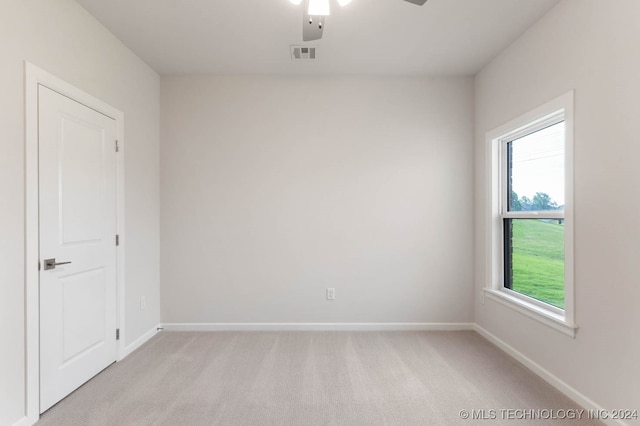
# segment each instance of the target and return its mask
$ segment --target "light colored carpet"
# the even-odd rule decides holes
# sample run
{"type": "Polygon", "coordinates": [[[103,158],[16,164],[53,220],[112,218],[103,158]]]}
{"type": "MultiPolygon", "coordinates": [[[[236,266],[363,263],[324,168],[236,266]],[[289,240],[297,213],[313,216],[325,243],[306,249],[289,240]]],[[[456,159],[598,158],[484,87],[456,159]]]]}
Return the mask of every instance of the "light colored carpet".
{"type": "Polygon", "coordinates": [[[511,412],[511,415],[563,416],[563,410],[580,410],[578,406],[503,352],[474,332],[239,332],[197,333],[162,332],[123,361],[113,365],[41,416],[38,426],[201,425],[249,426],[274,425],[399,425],[539,425],[600,425],[596,421],[551,419],[543,420],[510,420],[504,409],[545,409],[549,412],[511,412]],[[462,419],[460,410],[469,410],[471,416],[490,418],[496,415],[494,420],[462,419]]]}

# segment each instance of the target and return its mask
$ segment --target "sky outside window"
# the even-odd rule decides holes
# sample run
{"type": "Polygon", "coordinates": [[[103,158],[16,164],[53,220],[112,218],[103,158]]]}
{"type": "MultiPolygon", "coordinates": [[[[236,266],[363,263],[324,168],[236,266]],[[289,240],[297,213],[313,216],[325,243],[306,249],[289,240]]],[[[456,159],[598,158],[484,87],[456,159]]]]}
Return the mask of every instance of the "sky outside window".
{"type": "Polygon", "coordinates": [[[538,131],[511,142],[512,156],[511,180],[512,188],[519,198],[525,197],[532,199],[537,192],[546,193],[559,207],[565,205],[564,170],[564,147],[565,123],[561,122],[538,131]]]}

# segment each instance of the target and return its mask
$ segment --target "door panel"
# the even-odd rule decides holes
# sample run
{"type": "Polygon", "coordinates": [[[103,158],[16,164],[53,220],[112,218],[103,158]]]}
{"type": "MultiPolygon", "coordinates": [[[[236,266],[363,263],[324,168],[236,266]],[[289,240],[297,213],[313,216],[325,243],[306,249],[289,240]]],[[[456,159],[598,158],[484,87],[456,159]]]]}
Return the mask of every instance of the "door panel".
{"type": "Polygon", "coordinates": [[[43,412],[116,360],[116,164],[115,141],[116,125],[115,120],[40,85],[39,90],[39,196],[40,218],[40,256],[43,267],[40,273],[40,411],[43,412]],[[44,269],[45,259],[54,259],[58,262],[71,262],[48,270],[44,269]]]}
{"type": "Polygon", "coordinates": [[[103,338],[106,334],[105,314],[105,299],[93,296],[106,293],[104,269],[100,269],[78,273],[59,279],[62,290],[63,322],[62,327],[64,331],[63,340],[63,363],[67,363],[103,342],[103,338]]]}
{"type": "Polygon", "coordinates": [[[90,123],[80,122],[74,117],[70,117],[65,114],[61,118],[61,128],[62,132],[59,150],[60,208],[61,243],[70,243],[100,241],[104,238],[102,225],[104,218],[101,209],[105,189],[103,159],[105,139],[103,129],[90,123]]]}

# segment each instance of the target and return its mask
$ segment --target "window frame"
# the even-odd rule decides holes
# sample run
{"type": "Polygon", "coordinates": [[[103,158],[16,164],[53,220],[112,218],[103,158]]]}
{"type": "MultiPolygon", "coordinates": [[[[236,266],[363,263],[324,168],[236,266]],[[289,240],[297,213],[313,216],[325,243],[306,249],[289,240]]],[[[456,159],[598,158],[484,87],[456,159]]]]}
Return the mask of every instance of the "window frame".
{"type": "Polygon", "coordinates": [[[573,187],[573,131],[574,119],[573,115],[574,95],[571,91],[493,130],[486,135],[488,212],[486,261],[487,273],[484,295],[489,299],[506,306],[572,337],[576,335],[577,327],[574,316],[574,254],[573,187]],[[564,219],[565,271],[564,275],[565,289],[565,307],[562,309],[504,287],[505,276],[505,236],[504,219],[542,219],[540,218],[564,219]],[[565,123],[565,197],[564,211],[508,211],[507,177],[506,157],[508,143],[562,121],[565,123]]]}

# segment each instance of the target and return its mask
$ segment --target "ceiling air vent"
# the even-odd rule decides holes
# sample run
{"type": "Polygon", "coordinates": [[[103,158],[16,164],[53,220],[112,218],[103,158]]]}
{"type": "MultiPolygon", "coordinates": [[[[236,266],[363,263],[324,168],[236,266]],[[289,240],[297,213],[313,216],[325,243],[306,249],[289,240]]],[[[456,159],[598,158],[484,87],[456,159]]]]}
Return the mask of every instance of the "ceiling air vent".
{"type": "Polygon", "coordinates": [[[316,59],[316,47],[300,46],[290,46],[291,50],[291,56],[293,61],[302,60],[311,60],[316,59]]]}

